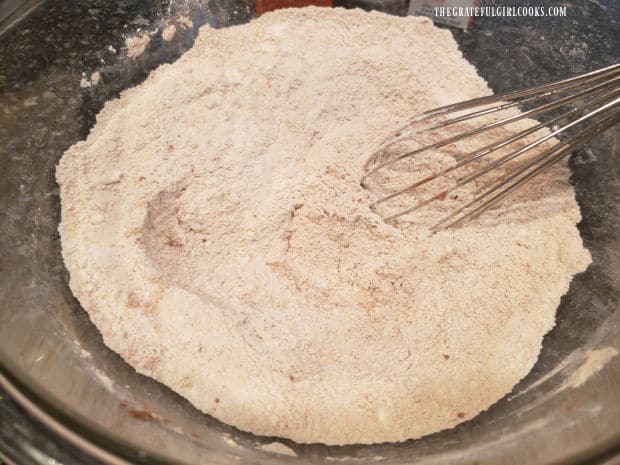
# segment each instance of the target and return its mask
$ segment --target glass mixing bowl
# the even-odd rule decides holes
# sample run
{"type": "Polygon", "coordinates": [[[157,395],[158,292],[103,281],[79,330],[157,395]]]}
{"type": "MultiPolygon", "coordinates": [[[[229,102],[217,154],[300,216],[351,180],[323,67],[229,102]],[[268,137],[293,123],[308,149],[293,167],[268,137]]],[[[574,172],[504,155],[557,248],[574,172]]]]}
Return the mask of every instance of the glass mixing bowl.
{"type": "MultiPolygon", "coordinates": [[[[587,271],[575,277],[559,308],[556,327],[545,337],[542,353],[534,369],[512,392],[481,415],[449,431],[398,444],[334,447],[278,441],[287,448],[264,447],[277,440],[246,434],[197,411],[187,401],[151,379],[139,375],[104,345],[100,336],[68,289],[57,230],[60,205],[54,175],[55,166],[66,147],[85,137],[103,103],[143,79],[156,65],[172,61],[191,45],[200,24],[223,27],[252,20],[255,6],[242,0],[212,0],[164,3],[154,0],[4,1],[0,7],[0,384],[23,408],[68,442],[104,463],[177,464],[332,464],[384,463],[389,464],[502,464],[617,463],[620,440],[620,357],[612,357],[620,345],[620,162],[617,127],[571,157],[572,179],[584,217],[578,227],[594,261],[587,271]],[[178,27],[173,42],[166,42],[155,32],[146,51],[134,62],[123,54],[124,37],[159,28],[169,18],[185,14],[193,20],[193,27],[178,27]],[[97,86],[81,87],[95,70],[102,75],[97,86]]],[[[497,93],[528,86],[618,62],[620,50],[617,31],[619,12],[616,0],[564,2],[568,16],[549,18],[477,18],[471,32],[453,31],[461,49],[497,93]]],[[[390,2],[354,0],[340,6],[378,9],[404,15],[408,6],[400,0],[390,2]]],[[[25,431],[3,423],[3,443],[38,451],[37,441],[15,445],[25,431]]],[[[535,6],[553,4],[539,0],[535,6]]]]}

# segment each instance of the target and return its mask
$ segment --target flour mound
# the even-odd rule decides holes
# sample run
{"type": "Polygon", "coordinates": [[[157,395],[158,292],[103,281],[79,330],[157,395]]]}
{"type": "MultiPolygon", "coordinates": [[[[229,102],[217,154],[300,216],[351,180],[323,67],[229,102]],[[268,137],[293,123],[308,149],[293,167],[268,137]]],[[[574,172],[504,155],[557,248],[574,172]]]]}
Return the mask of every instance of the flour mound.
{"type": "MultiPolygon", "coordinates": [[[[333,9],[308,8],[270,13],[246,25],[222,29],[202,28],[194,47],[173,64],[160,66],[145,82],[106,104],[87,140],[74,145],[64,155],[57,170],[62,202],[61,237],[72,290],[103,335],[105,343],[139,371],[171,387],[204,412],[244,430],[306,442],[337,444],[401,441],[449,428],[475,416],[507,393],[535,364],[544,334],[553,326],[555,310],[573,275],[585,269],[590,260],[575,227],[580,218],[565,166],[514,199],[462,228],[430,235],[427,224],[409,219],[390,225],[368,207],[381,187],[361,188],[362,167],[374,148],[410,115],[441,105],[491,93],[473,67],[463,59],[449,32],[434,27],[428,19],[333,9]]],[[[456,156],[446,148],[404,174],[444,165],[456,156]]],[[[420,215],[432,217],[446,208],[442,205],[420,215]]]]}

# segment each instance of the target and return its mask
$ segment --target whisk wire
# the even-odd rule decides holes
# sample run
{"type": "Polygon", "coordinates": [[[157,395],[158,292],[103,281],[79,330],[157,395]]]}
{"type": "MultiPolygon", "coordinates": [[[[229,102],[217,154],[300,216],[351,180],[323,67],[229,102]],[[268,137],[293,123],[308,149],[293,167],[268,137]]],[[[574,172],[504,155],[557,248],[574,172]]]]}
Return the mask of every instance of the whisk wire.
{"type": "MultiPolygon", "coordinates": [[[[381,198],[371,204],[373,208],[400,195],[410,192],[423,185],[481,158],[509,145],[525,137],[538,131],[582,110],[589,108],[620,94],[620,90],[615,90],[588,102],[581,108],[573,108],[551,119],[521,131],[505,140],[494,142],[475,151],[466,157],[458,161],[453,165],[445,168],[423,179],[411,184],[406,187],[381,198]]],[[[393,218],[410,212],[422,206],[422,203],[415,206],[389,218],[393,218]]],[[[444,193],[441,193],[437,195],[439,197],[444,193]]],[[[462,177],[457,181],[462,181],[462,177]]]]}
{"type": "MultiPolygon", "coordinates": [[[[600,90],[612,86],[620,81],[620,75],[607,82],[602,83],[586,89],[576,94],[565,97],[557,101],[546,104],[536,108],[503,118],[474,129],[468,130],[437,143],[431,144],[415,150],[406,152],[382,163],[367,173],[364,177],[365,178],[375,173],[379,170],[423,151],[440,148],[466,138],[515,122],[519,120],[536,116],[540,114],[594,94],[600,90]]],[[[440,127],[445,127],[458,121],[450,120],[431,129],[436,129],[440,127]]],[[[425,128],[423,132],[430,129],[425,128]]]]}
{"type": "Polygon", "coordinates": [[[521,90],[507,93],[487,96],[472,99],[465,101],[447,105],[421,113],[411,118],[409,122],[415,122],[444,114],[484,105],[500,101],[506,101],[520,98],[543,93],[556,89],[574,85],[580,85],[585,82],[595,80],[599,78],[605,78],[618,73],[620,69],[620,62],[600,69],[569,78],[542,85],[536,86],[521,90]]]}
{"type": "Polygon", "coordinates": [[[620,121],[620,113],[607,116],[597,124],[592,125],[582,133],[573,137],[568,141],[552,148],[542,154],[522,168],[516,169],[507,176],[502,177],[502,181],[495,186],[485,191],[470,202],[444,218],[434,225],[431,230],[436,231],[440,229],[445,229],[462,224],[467,220],[473,219],[533,178],[543,173],[575,150],[582,147],[595,135],[611,127],[620,121]],[[536,168],[518,179],[500,192],[476,208],[444,226],[439,228],[478,202],[504,186],[513,179],[521,175],[532,167],[536,168]]]}
{"type": "MultiPolygon", "coordinates": [[[[522,100],[516,100],[506,104],[482,110],[475,111],[458,117],[453,118],[425,128],[417,133],[425,132],[434,130],[471,119],[500,111],[509,108],[522,105],[571,90],[582,85],[582,83],[575,83],[571,85],[554,91],[550,91],[522,100]]],[[[602,82],[576,94],[570,95],[553,103],[525,112],[521,112],[515,120],[527,118],[564,105],[573,101],[584,98],[599,91],[600,89],[608,87],[618,80],[620,76],[618,76],[610,81],[602,82]]],[[[606,77],[598,77],[587,83],[594,84],[604,79],[606,77]]],[[[508,124],[514,120],[510,120],[503,124],[508,124]]]]}
{"type": "Polygon", "coordinates": [[[490,130],[513,123],[521,119],[535,117],[576,102],[581,102],[579,106],[573,106],[559,114],[518,132],[504,139],[492,142],[468,154],[454,164],[380,198],[370,205],[375,210],[379,205],[418,188],[423,185],[521,140],[530,135],[586,110],[591,110],[576,119],[550,131],[533,141],[495,160],[471,174],[458,178],[452,186],[386,218],[392,220],[412,212],[437,200],[443,200],[449,194],[547,142],[593,119],[600,118],[576,135],[554,145],[526,163],[524,167],[514,168],[481,189],[483,193],[433,226],[434,231],[449,222],[445,228],[462,224],[466,220],[474,218],[510,193],[560,160],[603,130],[607,129],[618,122],[620,86],[620,63],[599,70],[552,83],[506,94],[484,97],[446,106],[423,113],[410,119],[408,126],[428,119],[499,102],[499,105],[454,116],[435,124],[404,134],[402,127],[391,140],[383,143],[369,159],[365,166],[366,172],[361,180],[362,186],[366,186],[366,180],[375,173],[397,162],[429,150],[441,148],[490,130]],[[514,114],[392,157],[385,161],[377,162],[386,150],[402,140],[411,138],[415,135],[435,130],[527,103],[557,96],[569,90],[570,94],[522,112],[514,114]],[[463,213],[504,186],[508,186],[499,193],[469,212],[463,213]]]}

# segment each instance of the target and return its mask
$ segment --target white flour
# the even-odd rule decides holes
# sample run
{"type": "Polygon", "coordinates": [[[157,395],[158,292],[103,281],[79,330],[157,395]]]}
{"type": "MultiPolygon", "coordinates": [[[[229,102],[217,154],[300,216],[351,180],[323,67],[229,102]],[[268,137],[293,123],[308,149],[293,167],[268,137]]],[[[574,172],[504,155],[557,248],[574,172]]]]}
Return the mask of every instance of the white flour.
{"type": "MultiPolygon", "coordinates": [[[[505,395],[534,366],[544,334],[553,326],[555,310],[573,275],[591,262],[574,225],[580,217],[564,167],[467,227],[429,235],[427,227],[409,219],[391,227],[367,207],[382,187],[360,188],[362,168],[372,149],[407,117],[439,105],[490,93],[485,83],[461,56],[449,32],[434,27],[428,19],[339,10],[311,8],[272,12],[247,25],[218,30],[203,27],[194,47],[174,64],[161,66],[142,84],[107,103],[88,139],[67,150],[56,172],[62,199],[61,244],[73,291],[111,347],[140,372],[167,384],[203,411],[244,430],[307,442],[335,444],[399,441],[439,431],[470,419],[505,395]]],[[[447,148],[400,172],[399,176],[443,166],[454,159],[447,148]]],[[[447,208],[447,202],[421,216],[431,218],[447,208]]]]}

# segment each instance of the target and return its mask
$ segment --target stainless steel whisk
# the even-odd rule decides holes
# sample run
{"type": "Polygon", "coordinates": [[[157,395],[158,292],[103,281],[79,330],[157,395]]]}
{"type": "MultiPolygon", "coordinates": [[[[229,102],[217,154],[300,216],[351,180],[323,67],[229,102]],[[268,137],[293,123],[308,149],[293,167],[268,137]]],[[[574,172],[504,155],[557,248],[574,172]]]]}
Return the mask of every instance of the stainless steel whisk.
{"type": "Polygon", "coordinates": [[[461,177],[451,186],[385,218],[389,221],[413,212],[433,202],[445,199],[447,195],[527,153],[558,136],[560,140],[544,150],[488,183],[474,195],[473,199],[443,218],[430,229],[434,231],[460,225],[478,216],[517,189],[584,145],[599,133],[617,124],[620,119],[620,63],[567,79],[518,91],[479,98],[434,109],[413,117],[373,153],[364,167],[366,171],[360,183],[365,187],[370,177],[396,163],[430,150],[438,149],[525,118],[542,118],[541,122],[467,154],[453,165],[414,182],[375,201],[371,206],[374,210],[380,205],[398,198],[434,180],[510,146],[543,129],[554,126],[537,139],[523,147],[511,149],[507,154],[489,161],[485,166],[461,177]],[[401,141],[415,139],[416,135],[440,129],[524,104],[533,106],[528,110],[492,121],[415,149],[389,156],[384,162],[381,158],[401,141]],[[562,114],[549,116],[549,112],[557,109],[562,114]],[[437,123],[432,121],[441,117],[445,118],[437,123]]]}

